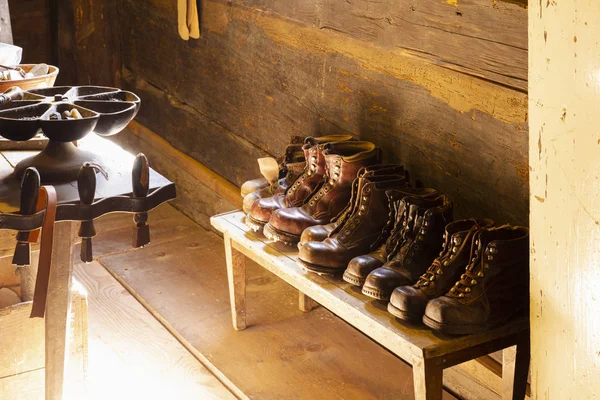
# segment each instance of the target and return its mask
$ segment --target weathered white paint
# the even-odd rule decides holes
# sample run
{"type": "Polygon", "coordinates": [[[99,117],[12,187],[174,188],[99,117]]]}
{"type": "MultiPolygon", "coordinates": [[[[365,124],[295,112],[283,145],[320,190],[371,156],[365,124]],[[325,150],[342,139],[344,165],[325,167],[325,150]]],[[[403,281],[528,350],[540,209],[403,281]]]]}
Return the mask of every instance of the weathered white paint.
{"type": "Polygon", "coordinates": [[[600,72],[600,0],[529,0],[529,76],[531,224],[532,399],[591,399],[600,397],[600,72]]]}

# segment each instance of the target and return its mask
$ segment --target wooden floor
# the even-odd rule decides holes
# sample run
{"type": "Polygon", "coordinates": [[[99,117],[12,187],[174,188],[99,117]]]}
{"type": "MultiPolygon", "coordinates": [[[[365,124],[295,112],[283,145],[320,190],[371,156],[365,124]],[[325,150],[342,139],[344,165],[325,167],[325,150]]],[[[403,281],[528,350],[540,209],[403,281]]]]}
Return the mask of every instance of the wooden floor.
{"type": "Polygon", "coordinates": [[[133,297],[97,262],[85,265],[79,263],[75,268],[75,276],[88,292],[89,312],[89,342],[88,391],[90,400],[124,399],[235,399],[234,395],[220,382],[133,297]]]}
{"type": "MultiPolygon", "coordinates": [[[[256,399],[413,399],[412,371],[409,366],[321,307],[306,314],[297,310],[298,292],[267,271],[252,263],[248,262],[248,329],[242,332],[234,331],[231,324],[223,244],[220,237],[199,227],[172,207],[164,205],[150,215],[152,243],[143,249],[130,250],[132,221],[119,216],[109,216],[97,222],[98,235],[94,240],[94,249],[99,262],[77,269],[77,274],[94,292],[101,288],[102,298],[127,295],[98,266],[103,266],[143,304],[199,359],[239,397],[247,396],[256,399]]],[[[102,314],[102,319],[90,324],[90,335],[94,338],[94,331],[101,332],[102,320],[122,329],[121,334],[151,345],[157,350],[165,347],[150,335],[127,332],[142,311],[123,311],[124,321],[110,315],[118,309],[100,310],[101,300],[89,312],[102,314]]],[[[191,374],[193,362],[170,358],[165,352],[163,356],[169,370],[173,364],[181,366],[191,374]]],[[[109,351],[110,357],[117,357],[131,347],[109,351]]],[[[141,379],[145,375],[141,369],[130,373],[141,379]]],[[[90,340],[90,364],[96,355],[90,340]]],[[[115,379],[125,383],[127,379],[115,371],[115,379]]],[[[169,379],[177,379],[177,373],[172,373],[169,379]]],[[[452,395],[445,393],[445,399],[453,399],[452,395]]],[[[159,379],[149,379],[156,384],[159,379]]]]}

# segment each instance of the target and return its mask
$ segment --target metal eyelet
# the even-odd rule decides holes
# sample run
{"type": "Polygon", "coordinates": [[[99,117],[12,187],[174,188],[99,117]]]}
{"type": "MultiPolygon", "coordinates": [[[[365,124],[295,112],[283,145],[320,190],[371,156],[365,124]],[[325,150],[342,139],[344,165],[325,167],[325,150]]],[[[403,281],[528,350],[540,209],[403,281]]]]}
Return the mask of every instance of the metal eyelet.
{"type": "Polygon", "coordinates": [[[488,269],[489,267],[489,265],[488,264],[484,264],[483,268],[484,266],[484,269],[488,269]]]}
{"type": "Polygon", "coordinates": [[[443,274],[443,270],[441,269],[437,269],[436,273],[439,275],[442,275],[443,274]]]}
{"type": "Polygon", "coordinates": [[[471,288],[467,287],[466,289],[465,287],[465,292],[468,293],[472,292],[471,291],[471,288]]]}
{"type": "Polygon", "coordinates": [[[493,256],[489,255],[487,257],[488,262],[489,261],[493,260],[493,256]]]}
{"type": "Polygon", "coordinates": [[[477,277],[482,278],[484,276],[483,272],[479,271],[481,272],[478,272],[477,277]]]}
{"type": "Polygon", "coordinates": [[[476,285],[477,283],[477,282],[474,278],[471,282],[471,285],[476,285]]]}
{"type": "Polygon", "coordinates": [[[464,298],[466,296],[462,293],[461,293],[457,296],[460,298],[464,298]]]}
{"type": "Polygon", "coordinates": [[[443,265],[446,266],[450,265],[449,264],[449,261],[444,261],[443,265]]]}

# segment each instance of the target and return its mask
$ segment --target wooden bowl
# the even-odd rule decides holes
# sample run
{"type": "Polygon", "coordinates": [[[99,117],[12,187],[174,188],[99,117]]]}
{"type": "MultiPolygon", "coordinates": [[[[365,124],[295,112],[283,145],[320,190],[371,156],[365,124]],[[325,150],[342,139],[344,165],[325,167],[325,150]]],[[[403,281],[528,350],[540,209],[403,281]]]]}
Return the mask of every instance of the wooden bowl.
{"type": "MultiPolygon", "coordinates": [[[[57,67],[51,66],[49,64],[49,73],[43,76],[31,78],[20,80],[16,80],[0,81],[0,93],[2,93],[12,86],[16,86],[21,88],[22,90],[26,90],[40,88],[52,87],[56,80],[59,70],[57,67]]],[[[17,66],[22,68],[25,72],[29,72],[33,68],[35,64],[21,64],[17,66]]]]}

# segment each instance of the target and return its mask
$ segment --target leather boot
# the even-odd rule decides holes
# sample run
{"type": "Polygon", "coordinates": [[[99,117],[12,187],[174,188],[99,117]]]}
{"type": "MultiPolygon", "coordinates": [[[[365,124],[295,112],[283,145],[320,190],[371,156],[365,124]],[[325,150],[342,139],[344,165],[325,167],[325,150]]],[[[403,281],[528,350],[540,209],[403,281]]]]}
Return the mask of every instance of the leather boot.
{"type": "MultiPolygon", "coordinates": [[[[285,154],[278,158],[277,161],[279,165],[279,178],[283,178],[285,174],[285,165],[288,163],[292,163],[304,161],[304,154],[302,150],[302,146],[305,140],[305,137],[297,136],[292,136],[290,142],[286,147],[285,154]]],[[[240,190],[241,198],[245,198],[248,194],[268,187],[272,184],[265,178],[261,177],[255,179],[249,180],[243,183],[240,190]]]]}
{"type": "Polygon", "coordinates": [[[321,183],[325,174],[326,167],[325,158],[323,152],[325,144],[319,144],[315,138],[307,138],[303,149],[306,159],[304,171],[284,193],[260,199],[255,201],[245,219],[248,227],[255,231],[262,230],[265,224],[268,223],[271,216],[274,211],[280,208],[293,207],[300,207],[305,201],[321,183]]]}
{"type": "MultiPolygon", "coordinates": [[[[270,181],[264,177],[245,182],[241,190],[243,199],[243,211],[247,214],[249,213],[253,204],[256,200],[284,193],[295,181],[302,173],[306,164],[305,156],[302,143],[307,141],[305,138],[294,136],[291,144],[287,146],[285,154],[277,160],[279,167],[279,176],[277,180],[270,181]]],[[[337,134],[312,138],[319,144],[323,144],[331,142],[347,141],[352,140],[352,136],[348,135],[337,134]]]]}
{"type": "Polygon", "coordinates": [[[488,219],[465,219],[448,224],[445,229],[443,250],[427,270],[414,285],[397,287],[392,293],[388,307],[389,312],[400,319],[415,323],[421,323],[428,301],[446,294],[458,279],[463,272],[470,259],[471,245],[477,232],[481,229],[492,227],[494,222],[488,219]]]}
{"type": "Polygon", "coordinates": [[[288,244],[295,244],[299,242],[302,232],[310,226],[327,224],[344,209],[350,200],[352,184],[360,169],[366,166],[378,163],[381,157],[381,150],[370,142],[340,142],[325,144],[324,155],[327,168],[322,183],[310,196],[302,206],[281,208],[273,212],[269,222],[265,225],[264,232],[265,236],[274,241],[281,241],[288,244]]]}
{"type": "Polygon", "coordinates": [[[389,209],[386,192],[403,184],[403,180],[395,177],[377,176],[365,178],[359,178],[358,191],[353,212],[344,223],[334,229],[327,239],[321,242],[309,242],[299,248],[298,263],[307,270],[321,274],[333,274],[343,271],[351,259],[359,254],[366,253],[380,235],[388,220],[389,209]]]}
{"type": "Polygon", "coordinates": [[[388,300],[392,292],[396,287],[415,283],[419,277],[431,264],[442,249],[443,243],[443,235],[445,227],[452,219],[453,206],[445,196],[440,196],[432,207],[426,205],[433,200],[412,198],[409,213],[416,215],[414,227],[403,233],[407,239],[397,244],[397,248],[390,255],[389,260],[381,267],[376,269],[369,274],[363,286],[362,293],[379,300],[388,300]]]}
{"type": "Polygon", "coordinates": [[[387,193],[389,201],[390,217],[386,226],[377,242],[373,244],[370,253],[353,258],[349,263],[347,268],[344,273],[343,278],[346,282],[356,286],[363,286],[366,278],[372,271],[380,267],[387,261],[388,257],[393,250],[399,246],[399,241],[405,241],[408,237],[408,232],[412,232],[415,220],[417,208],[413,208],[413,212],[409,213],[410,207],[410,200],[414,198],[433,199],[437,198],[441,195],[435,189],[415,189],[409,187],[391,191],[387,193]]]}
{"type": "Polygon", "coordinates": [[[528,229],[524,227],[514,227],[506,225],[498,228],[483,229],[477,234],[473,243],[470,262],[463,274],[446,295],[430,301],[427,305],[423,321],[427,326],[442,333],[462,335],[483,332],[500,325],[519,315],[527,315],[529,300],[529,236],[528,229]]]}
{"type": "Polygon", "coordinates": [[[409,179],[402,165],[386,164],[378,164],[365,167],[361,169],[353,183],[352,190],[351,199],[342,212],[332,219],[331,222],[325,225],[317,225],[309,227],[303,231],[298,245],[299,247],[308,242],[319,242],[325,240],[334,229],[351,214],[357,193],[358,185],[358,178],[385,175],[395,175],[406,180],[405,186],[409,186],[409,179]]]}

